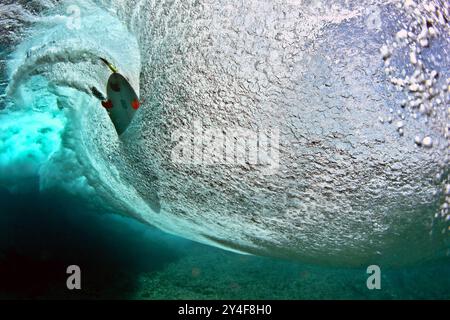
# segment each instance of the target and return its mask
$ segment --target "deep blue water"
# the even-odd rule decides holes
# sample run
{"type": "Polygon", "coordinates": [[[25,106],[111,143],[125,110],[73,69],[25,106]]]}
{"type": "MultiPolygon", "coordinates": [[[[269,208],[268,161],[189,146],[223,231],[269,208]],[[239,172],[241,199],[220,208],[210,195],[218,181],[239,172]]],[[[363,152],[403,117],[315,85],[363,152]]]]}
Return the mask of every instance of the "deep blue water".
{"type": "Polygon", "coordinates": [[[364,268],[327,268],[280,260],[232,253],[172,236],[130,219],[111,214],[100,214],[72,196],[59,193],[45,193],[12,194],[3,189],[0,193],[2,212],[0,218],[0,298],[65,298],[178,299],[209,299],[213,298],[252,299],[450,299],[450,258],[409,267],[382,270],[382,290],[369,291],[366,286],[367,275],[364,268]],[[82,271],[82,291],[69,291],[66,287],[66,267],[73,264],[79,265],[82,271]]]}

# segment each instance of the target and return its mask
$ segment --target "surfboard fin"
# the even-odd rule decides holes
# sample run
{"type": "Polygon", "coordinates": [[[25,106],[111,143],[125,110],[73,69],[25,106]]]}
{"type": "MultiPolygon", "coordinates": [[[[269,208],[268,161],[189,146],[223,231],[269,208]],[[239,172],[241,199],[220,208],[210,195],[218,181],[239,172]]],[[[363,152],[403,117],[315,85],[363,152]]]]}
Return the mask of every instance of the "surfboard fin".
{"type": "Polygon", "coordinates": [[[107,60],[103,58],[100,57],[100,60],[106,64],[113,73],[118,73],[118,69],[111,63],[107,60]]]}

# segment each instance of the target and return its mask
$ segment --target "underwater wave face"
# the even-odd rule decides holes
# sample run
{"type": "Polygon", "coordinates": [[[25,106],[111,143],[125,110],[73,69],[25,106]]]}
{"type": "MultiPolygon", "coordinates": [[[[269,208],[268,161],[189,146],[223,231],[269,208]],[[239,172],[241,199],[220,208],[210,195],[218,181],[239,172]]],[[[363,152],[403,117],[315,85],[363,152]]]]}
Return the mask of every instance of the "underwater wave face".
{"type": "MultiPolygon", "coordinates": [[[[358,265],[368,263],[403,264],[444,255],[448,247],[446,194],[448,174],[448,109],[449,49],[448,2],[431,0],[414,6],[395,1],[336,1],[324,7],[320,1],[140,1],[16,1],[0,5],[2,30],[9,30],[2,45],[10,54],[1,61],[7,84],[0,113],[0,184],[13,191],[62,189],[82,197],[94,208],[133,217],[183,237],[235,251],[337,265],[358,265]],[[104,89],[110,73],[99,57],[110,60],[139,92],[142,106],[127,131],[119,138],[106,112],[91,93],[90,87],[104,89]],[[265,163],[226,161],[222,148],[210,150],[208,144],[224,145],[222,132],[245,132],[231,142],[250,152],[248,136],[260,138],[262,132],[270,132],[270,152],[264,153],[265,163]],[[404,90],[396,81],[401,77],[411,79],[416,71],[428,81],[433,70],[440,74],[429,81],[435,91],[428,98],[430,108],[414,106],[421,90],[404,90]],[[411,48],[420,48],[419,63],[412,58],[411,48]],[[411,36],[422,32],[418,21],[428,27],[425,37],[411,36]],[[426,37],[429,42],[423,47],[412,45],[426,37]],[[175,157],[178,149],[193,157],[175,157]]],[[[268,142],[258,139],[256,147],[268,142]]]]}

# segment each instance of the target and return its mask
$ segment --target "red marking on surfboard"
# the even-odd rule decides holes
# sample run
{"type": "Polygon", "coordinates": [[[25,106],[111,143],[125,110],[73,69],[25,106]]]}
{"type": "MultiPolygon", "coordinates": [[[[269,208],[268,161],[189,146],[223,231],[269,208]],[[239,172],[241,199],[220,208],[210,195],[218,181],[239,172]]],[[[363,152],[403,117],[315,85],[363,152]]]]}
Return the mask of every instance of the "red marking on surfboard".
{"type": "Polygon", "coordinates": [[[104,108],[109,109],[113,108],[113,104],[111,100],[105,100],[107,101],[102,101],[101,103],[104,108]]]}
{"type": "Polygon", "coordinates": [[[140,102],[136,99],[134,99],[131,103],[131,105],[134,110],[138,110],[140,106],[140,102]]]}

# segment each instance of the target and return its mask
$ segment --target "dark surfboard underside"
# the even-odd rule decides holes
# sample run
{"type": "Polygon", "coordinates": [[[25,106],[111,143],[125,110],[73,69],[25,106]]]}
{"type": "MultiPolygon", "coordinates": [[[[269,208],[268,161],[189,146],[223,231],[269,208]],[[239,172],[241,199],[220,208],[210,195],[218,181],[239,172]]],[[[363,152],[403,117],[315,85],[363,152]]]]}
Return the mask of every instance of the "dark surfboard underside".
{"type": "Polygon", "coordinates": [[[120,135],[127,129],[133,118],[136,111],[133,107],[133,101],[138,101],[138,97],[134,90],[125,77],[118,73],[113,73],[110,77],[107,84],[107,97],[112,103],[112,108],[109,109],[109,115],[115,127],[118,134],[120,135]]]}

